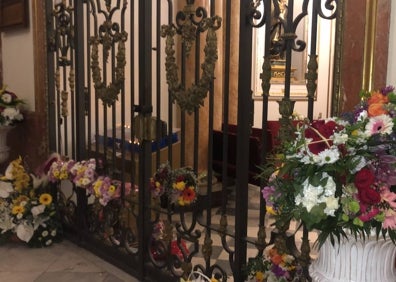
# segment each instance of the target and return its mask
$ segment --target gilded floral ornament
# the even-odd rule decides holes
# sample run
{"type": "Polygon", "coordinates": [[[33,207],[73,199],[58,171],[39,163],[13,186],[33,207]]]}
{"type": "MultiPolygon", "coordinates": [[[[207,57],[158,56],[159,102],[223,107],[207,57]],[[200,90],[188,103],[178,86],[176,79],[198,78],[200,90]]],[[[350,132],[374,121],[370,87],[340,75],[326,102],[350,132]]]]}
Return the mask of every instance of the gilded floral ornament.
{"type": "MultiPolygon", "coordinates": [[[[177,102],[181,109],[181,110],[186,111],[190,114],[197,108],[203,104],[203,100],[206,98],[210,85],[214,78],[214,74],[215,64],[218,58],[217,45],[217,37],[215,31],[221,27],[221,19],[218,15],[213,17],[203,19],[202,26],[201,25],[202,31],[207,31],[206,40],[206,44],[204,50],[205,56],[204,61],[201,66],[202,71],[202,75],[197,84],[193,84],[190,88],[186,89],[184,85],[179,81],[178,71],[178,67],[176,63],[174,46],[175,42],[174,37],[178,31],[173,25],[163,25],[161,28],[161,36],[166,38],[166,48],[165,46],[166,59],[165,63],[167,82],[172,101],[173,102],[177,102]]],[[[182,40],[186,47],[187,51],[189,51],[192,45],[192,35],[196,29],[190,25],[186,25],[181,28],[182,40]]]]}
{"type": "Polygon", "coordinates": [[[118,100],[118,96],[123,86],[125,79],[125,68],[126,62],[125,47],[125,43],[127,39],[127,34],[124,30],[120,32],[118,24],[108,22],[101,25],[101,31],[105,31],[91,38],[89,43],[92,47],[91,54],[91,63],[92,77],[98,98],[101,99],[104,105],[111,106],[118,100]],[[118,43],[118,48],[116,56],[116,62],[114,80],[108,85],[102,80],[101,73],[101,69],[99,65],[99,44],[103,44],[104,56],[103,61],[107,62],[107,59],[111,48],[114,43],[118,43]]]}

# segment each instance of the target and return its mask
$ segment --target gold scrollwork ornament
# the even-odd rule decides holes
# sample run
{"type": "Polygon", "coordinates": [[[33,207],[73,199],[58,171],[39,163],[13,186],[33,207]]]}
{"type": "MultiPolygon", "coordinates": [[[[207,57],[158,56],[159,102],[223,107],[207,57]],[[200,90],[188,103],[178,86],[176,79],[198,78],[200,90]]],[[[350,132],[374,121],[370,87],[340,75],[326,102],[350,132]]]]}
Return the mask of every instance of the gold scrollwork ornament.
{"type": "MultiPolygon", "coordinates": [[[[126,34],[122,36],[118,43],[118,48],[116,56],[115,78],[108,86],[103,82],[101,76],[101,70],[99,64],[99,57],[98,52],[100,41],[98,37],[91,37],[90,44],[92,45],[91,58],[91,63],[92,77],[97,95],[99,99],[101,99],[104,105],[111,106],[118,100],[118,95],[122,88],[125,80],[125,69],[126,61],[125,48],[126,34]]],[[[107,54],[108,53],[107,44],[103,44],[107,54]]]]}
{"type": "Polygon", "coordinates": [[[175,42],[174,37],[177,33],[176,28],[172,25],[163,25],[161,28],[161,36],[166,39],[165,49],[166,57],[165,63],[166,73],[166,77],[172,102],[176,101],[182,110],[187,112],[190,114],[197,108],[203,105],[203,101],[206,97],[214,77],[215,64],[218,58],[217,47],[217,37],[215,31],[221,27],[221,19],[219,16],[203,19],[203,30],[207,30],[206,40],[206,44],[204,48],[204,52],[205,56],[204,61],[201,66],[202,71],[202,75],[197,84],[192,84],[190,88],[186,89],[184,85],[179,80],[178,71],[178,67],[176,63],[174,46],[175,42]]]}

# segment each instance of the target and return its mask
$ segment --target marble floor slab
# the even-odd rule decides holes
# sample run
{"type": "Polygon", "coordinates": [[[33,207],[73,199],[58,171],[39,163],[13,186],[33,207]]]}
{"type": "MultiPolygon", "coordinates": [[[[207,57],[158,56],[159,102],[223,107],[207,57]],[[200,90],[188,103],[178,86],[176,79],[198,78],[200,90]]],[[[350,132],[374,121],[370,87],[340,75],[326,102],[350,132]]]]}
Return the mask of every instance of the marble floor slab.
{"type": "Polygon", "coordinates": [[[61,243],[55,244],[50,247],[37,249],[28,247],[22,244],[12,243],[0,246],[0,281],[15,282],[118,282],[131,282],[140,281],[82,248],[66,240],[61,243]]]}

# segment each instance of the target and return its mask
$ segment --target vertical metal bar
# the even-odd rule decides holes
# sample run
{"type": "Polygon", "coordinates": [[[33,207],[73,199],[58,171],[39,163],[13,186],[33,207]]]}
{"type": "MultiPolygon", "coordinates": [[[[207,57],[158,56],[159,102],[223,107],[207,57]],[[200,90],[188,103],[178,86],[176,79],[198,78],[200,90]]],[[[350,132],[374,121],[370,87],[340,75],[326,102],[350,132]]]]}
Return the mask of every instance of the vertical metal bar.
{"type": "MultiPolygon", "coordinates": [[[[131,109],[130,120],[130,134],[131,140],[134,145],[135,139],[135,129],[133,125],[134,119],[134,114],[135,92],[135,76],[136,72],[134,67],[131,67],[130,75],[129,80],[130,78],[130,98],[131,106],[130,104],[131,109]]],[[[135,1],[132,1],[130,7],[130,33],[129,37],[130,41],[129,48],[130,46],[130,66],[135,66],[135,8],[135,1]]],[[[136,179],[137,169],[135,159],[135,152],[133,149],[131,152],[131,165],[130,170],[132,186],[136,183],[136,179]]]]}
{"type": "MultiPolygon", "coordinates": [[[[139,0],[139,51],[139,103],[142,109],[141,116],[150,118],[151,116],[152,97],[151,99],[152,89],[151,83],[152,79],[152,41],[152,5],[151,1],[143,0],[139,0]]],[[[148,186],[151,175],[151,141],[143,139],[141,146],[142,150],[139,154],[139,166],[140,170],[139,179],[139,205],[138,228],[140,246],[139,247],[139,269],[143,278],[145,275],[145,270],[144,266],[150,251],[146,242],[148,237],[149,239],[151,234],[150,219],[150,211],[145,208],[149,206],[150,198],[149,188],[148,186]]]]}
{"type": "MultiPolygon", "coordinates": [[[[198,150],[200,137],[199,130],[199,124],[200,126],[199,119],[200,114],[199,112],[199,108],[196,108],[194,112],[194,136],[193,161],[193,165],[194,171],[198,171],[198,157],[199,159],[198,150]]],[[[196,35],[195,46],[195,82],[196,86],[199,82],[200,72],[200,58],[201,42],[200,37],[201,33],[198,28],[198,31],[196,35]]]]}
{"type": "MultiPolygon", "coordinates": [[[[266,163],[267,152],[269,148],[268,139],[268,106],[270,85],[271,73],[270,55],[271,39],[271,0],[265,0],[263,3],[264,7],[265,27],[264,59],[261,77],[262,81],[263,98],[262,103],[262,123],[261,125],[262,129],[261,140],[262,138],[261,163],[262,165],[266,163]]],[[[261,227],[265,227],[265,217],[266,213],[265,204],[265,200],[260,196],[260,207],[259,224],[261,227]]],[[[260,185],[263,186],[264,182],[262,178],[261,180],[260,185]]]]}
{"type": "Polygon", "coordinates": [[[343,40],[343,32],[342,34],[344,17],[345,7],[345,0],[339,0],[339,8],[337,8],[336,27],[335,41],[336,49],[335,47],[334,61],[335,61],[334,65],[333,74],[334,88],[332,93],[333,97],[331,104],[331,111],[330,116],[336,116],[340,114],[341,110],[341,100],[342,102],[341,96],[342,96],[340,83],[341,79],[342,71],[341,64],[343,40]]]}
{"type": "MultiPolygon", "coordinates": [[[[213,133],[214,111],[214,84],[212,80],[209,90],[209,108],[208,113],[209,117],[208,122],[208,162],[207,167],[212,169],[213,143],[213,133]]],[[[206,221],[208,226],[211,226],[212,212],[211,208],[212,204],[212,190],[213,170],[208,168],[207,181],[207,216],[206,221]]],[[[210,0],[210,15],[211,17],[215,16],[215,0],[210,0]]],[[[210,228],[207,228],[207,235],[210,236],[210,228]]]]}
{"type": "MultiPolygon", "coordinates": [[[[92,115],[91,100],[92,93],[90,85],[92,84],[91,78],[91,65],[87,62],[87,76],[86,80],[87,80],[85,95],[85,101],[84,105],[85,109],[85,113],[87,117],[87,131],[88,147],[88,151],[91,152],[92,148],[91,144],[92,142],[91,137],[92,139],[92,128],[91,121],[92,123],[92,118],[91,113],[92,115]]],[[[91,21],[89,8],[87,6],[85,15],[86,21],[86,36],[87,40],[90,38],[91,34],[91,21]]],[[[91,48],[87,48],[86,53],[87,51],[87,60],[88,62],[91,57],[91,48]]]]}
{"type": "MultiPolygon", "coordinates": [[[[114,102],[111,107],[111,116],[110,125],[112,133],[111,137],[113,141],[112,143],[112,147],[111,156],[112,160],[111,165],[114,172],[117,167],[116,162],[117,162],[116,155],[117,148],[116,143],[119,141],[116,135],[117,126],[116,121],[116,103],[114,102]]],[[[113,41],[111,52],[111,78],[113,82],[115,79],[115,51],[116,45],[113,41]]],[[[124,140],[121,135],[120,138],[120,145],[121,153],[124,149],[124,145],[125,137],[124,135],[124,140]]],[[[123,129],[124,130],[125,130],[124,125],[121,121],[120,129],[122,134],[123,129]]],[[[123,103],[123,99],[121,96],[121,112],[124,105],[123,103]]],[[[122,92],[118,95],[122,96],[122,92]]]]}
{"type": "MultiPolygon", "coordinates": [[[[76,156],[79,161],[86,158],[85,126],[84,117],[84,65],[84,30],[80,27],[84,26],[83,2],[79,0],[74,0],[75,30],[74,29],[75,35],[76,65],[76,108],[77,106],[76,113],[76,156]]],[[[87,208],[87,198],[85,189],[77,188],[77,229],[81,237],[86,228],[86,218],[85,216],[87,208]]]]}
{"type": "MultiPolygon", "coordinates": [[[[181,151],[180,155],[181,161],[181,166],[184,167],[186,162],[186,116],[185,111],[181,111],[181,151]]],[[[181,55],[180,61],[181,65],[181,83],[184,87],[185,89],[186,85],[186,49],[184,44],[182,44],[180,55],[181,55]]]]}
{"type": "Polygon", "coordinates": [[[285,40],[286,46],[286,57],[285,78],[285,91],[284,96],[285,100],[290,100],[290,92],[291,70],[292,50],[292,46],[294,39],[294,38],[289,37],[292,33],[293,22],[293,18],[294,0],[289,0],[288,2],[287,17],[284,36],[286,36],[285,40]]]}
{"type": "Polygon", "coordinates": [[[318,29],[318,11],[320,3],[317,1],[313,1],[312,6],[312,13],[311,36],[310,41],[311,45],[310,52],[309,56],[310,58],[308,66],[308,71],[309,75],[307,75],[308,105],[308,109],[307,116],[309,120],[313,120],[314,98],[314,93],[316,92],[317,86],[317,55],[316,53],[318,29]]]}
{"type": "MultiPolygon", "coordinates": [[[[120,137],[121,141],[121,150],[120,159],[121,165],[120,170],[120,174],[119,176],[122,184],[121,189],[121,195],[122,199],[125,199],[125,190],[126,168],[126,152],[127,148],[125,144],[127,143],[125,129],[126,131],[126,108],[125,85],[125,80],[122,84],[120,91],[121,113],[120,111],[121,129],[120,137]]],[[[126,2],[122,5],[120,13],[121,19],[121,31],[125,31],[125,15],[127,6],[126,2]]],[[[120,40],[117,44],[121,44],[120,40]]],[[[132,139],[132,135],[130,135],[131,141],[132,139]]],[[[122,206],[124,203],[122,200],[122,206]]],[[[133,52],[131,52],[132,57],[133,52]]],[[[132,156],[133,151],[131,151],[132,156]]],[[[113,165],[116,166],[116,164],[113,165]]]]}
{"type": "Polygon", "coordinates": [[[86,144],[85,133],[84,98],[84,80],[85,76],[84,55],[84,30],[80,27],[84,27],[83,2],[79,0],[74,0],[75,16],[75,36],[76,42],[75,46],[76,52],[76,92],[76,106],[77,104],[76,113],[76,155],[78,159],[86,159],[86,144]]]}
{"type": "MultiPolygon", "coordinates": [[[[186,156],[185,158],[186,152],[186,132],[185,134],[186,128],[186,115],[184,111],[181,111],[181,162],[181,166],[183,167],[185,166],[186,156]]],[[[182,45],[181,56],[181,83],[185,88],[186,84],[186,56],[185,47],[183,43],[182,45]]]]}
{"type": "Polygon", "coordinates": [[[231,37],[231,0],[227,0],[225,14],[225,36],[224,40],[225,44],[224,49],[225,54],[224,61],[224,79],[223,86],[224,90],[223,99],[223,111],[222,126],[221,130],[223,131],[222,150],[223,165],[222,166],[222,205],[221,207],[223,215],[226,211],[227,200],[228,174],[227,166],[228,160],[228,154],[227,154],[229,145],[228,142],[228,134],[229,112],[229,104],[230,82],[230,71],[231,37]]]}
{"type": "MultiPolygon", "coordinates": [[[[238,88],[238,108],[237,119],[238,123],[237,132],[237,144],[236,161],[237,165],[236,178],[236,205],[235,228],[235,255],[234,276],[235,281],[243,281],[242,265],[246,264],[246,249],[247,245],[246,241],[247,231],[247,208],[248,186],[248,178],[249,156],[246,152],[249,152],[249,142],[250,128],[252,105],[251,78],[252,52],[239,52],[238,88]]],[[[240,27],[239,50],[252,50],[252,27],[248,24],[247,17],[250,5],[250,1],[241,1],[240,10],[240,27]]]]}
{"type": "MultiPolygon", "coordinates": [[[[74,120],[76,108],[74,105],[76,105],[75,100],[75,94],[77,93],[76,88],[74,89],[70,89],[70,100],[69,104],[71,109],[70,117],[71,127],[71,140],[75,140],[76,138],[75,120],[74,120]]],[[[75,50],[72,45],[69,46],[70,50],[70,60],[71,64],[69,68],[69,76],[73,69],[74,74],[74,78],[69,77],[71,78],[69,79],[74,79],[76,78],[76,74],[74,70],[75,68],[74,58],[74,54],[75,50]]],[[[71,156],[75,158],[76,152],[76,144],[75,142],[71,142],[71,156]]],[[[67,134],[65,134],[65,138],[64,140],[65,144],[65,148],[67,151],[69,144],[67,134]]],[[[82,78],[82,88],[86,88],[84,86],[85,77],[85,73],[83,73],[82,78]]],[[[71,13],[71,22],[72,24],[75,20],[73,17],[73,13],[71,13]]],[[[82,96],[84,96],[85,91],[78,93],[82,96]]],[[[69,86],[71,86],[69,80],[68,80],[65,75],[64,79],[68,81],[69,81],[69,86]]],[[[82,100],[85,100],[85,97],[82,97],[82,100]]],[[[66,117],[65,120],[65,125],[67,124],[66,121],[66,117]]],[[[84,110],[81,112],[85,113],[84,110]]],[[[83,105],[82,103],[80,106],[83,105]]],[[[80,12],[83,13],[83,11],[80,12]]],[[[81,107],[78,108],[81,109],[81,107]]],[[[66,125],[65,128],[67,128],[66,125]]],[[[84,65],[84,60],[83,63],[84,65]]]]}
{"type": "MultiPolygon", "coordinates": [[[[169,123],[168,130],[168,138],[169,142],[168,147],[168,159],[172,165],[173,159],[173,151],[171,135],[173,132],[173,104],[171,98],[170,92],[168,90],[168,125],[169,123]]],[[[173,17],[173,4],[171,0],[167,0],[168,4],[168,25],[171,25],[173,17]]]]}
{"type": "MultiPolygon", "coordinates": [[[[56,125],[59,123],[53,121],[58,121],[56,113],[55,100],[55,79],[54,81],[55,61],[54,54],[51,50],[47,50],[47,57],[48,77],[47,81],[48,85],[48,117],[49,115],[48,121],[49,145],[49,151],[57,151],[57,143],[56,132],[57,132],[56,125]]],[[[52,0],[45,0],[46,20],[47,24],[46,26],[47,32],[47,36],[51,33],[49,31],[54,29],[54,25],[52,12],[53,8],[52,0]]],[[[49,42],[49,38],[47,37],[47,43],[49,42]]]]}
{"type": "MultiPolygon", "coordinates": [[[[161,111],[161,39],[160,35],[161,21],[161,0],[157,0],[156,5],[156,15],[157,13],[156,22],[156,102],[157,108],[156,106],[156,111],[157,123],[156,121],[157,142],[163,137],[162,134],[161,111]]],[[[159,143],[157,143],[156,163],[154,167],[158,167],[160,164],[160,149],[159,143]]],[[[168,147],[172,147],[171,134],[168,137],[168,147]]]]}

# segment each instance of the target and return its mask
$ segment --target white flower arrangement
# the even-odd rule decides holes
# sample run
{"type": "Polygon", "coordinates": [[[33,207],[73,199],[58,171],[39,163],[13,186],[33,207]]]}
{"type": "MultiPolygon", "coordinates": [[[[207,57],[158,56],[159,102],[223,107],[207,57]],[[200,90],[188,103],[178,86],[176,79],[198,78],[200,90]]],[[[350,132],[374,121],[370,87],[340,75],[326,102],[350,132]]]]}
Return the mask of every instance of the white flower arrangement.
{"type": "Polygon", "coordinates": [[[6,90],[4,85],[0,90],[0,126],[12,126],[19,122],[23,121],[23,115],[21,112],[21,106],[24,102],[20,99],[19,99],[15,93],[6,90]]]}

